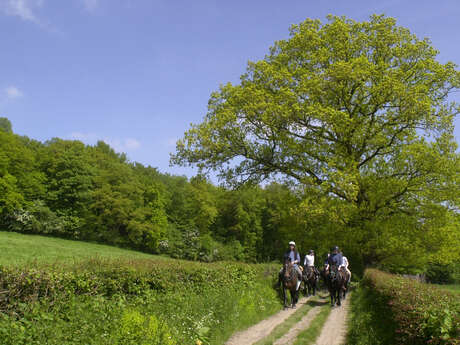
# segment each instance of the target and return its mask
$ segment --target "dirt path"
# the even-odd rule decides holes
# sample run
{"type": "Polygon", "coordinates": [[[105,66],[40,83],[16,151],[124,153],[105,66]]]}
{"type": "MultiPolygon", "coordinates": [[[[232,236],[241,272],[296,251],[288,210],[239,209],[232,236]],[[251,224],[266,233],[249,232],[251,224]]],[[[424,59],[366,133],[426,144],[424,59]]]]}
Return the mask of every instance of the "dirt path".
{"type": "Polygon", "coordinates": [[[273,345],[286,345],[293,344],[297,337],[300,332],[305,329],[308,328],[311,322],[316,316],[320,310],[319,306],[313,308],[296,324],[281,338],[276,341],[273,345]]]}
{"type": "MultiPolygon", "coordinates": [[[[228,345],[250,345],[264,338],[270,334],[276,326],[282,323],[298,309],[294,309],[290,308],[286,310],[283,310],[274,315],[243,331],[234,334],[225,344],[228,345]]],[[[301,298],[298,303],[298,308],[307,302],[308,298],[301,298]]]]}
{"type": "Polygon", "coordinates": [[[316,341],[315,345],[340,345],[344,344],[347,330],[347,318],[349,309],[349,305],[350,295],[348,295],[346,300],[344,300],[341,307],[334,307],[324,325],[320,334],[320,335],[316,341]]]}

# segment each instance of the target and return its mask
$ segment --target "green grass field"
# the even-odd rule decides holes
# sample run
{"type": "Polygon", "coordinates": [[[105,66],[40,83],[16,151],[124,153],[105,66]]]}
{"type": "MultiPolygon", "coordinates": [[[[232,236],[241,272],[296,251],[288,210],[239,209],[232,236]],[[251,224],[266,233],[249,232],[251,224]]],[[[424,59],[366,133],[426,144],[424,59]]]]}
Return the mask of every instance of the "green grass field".
{"type": "Polygon", "coordinates": [[[55,238],[36,235],[28,235],[10,232],[0,231],[0,265],[23,265],[31,262],[44,263],[57,263],[61,262],[70,263],[81,260],[96,257],[107,259],[127,258],[138,259],[145,259],[166,260],[163,256],[152,255],[136,251],[128,250],[106,245],[55,238]]]}
{"type": "Polygon", "coordinates": [[[452,284],[442,285],[436,284],[436,286],[442,289],[447,290],[451,292],[453,292],[460,293],[460,284],[452,284]]]}

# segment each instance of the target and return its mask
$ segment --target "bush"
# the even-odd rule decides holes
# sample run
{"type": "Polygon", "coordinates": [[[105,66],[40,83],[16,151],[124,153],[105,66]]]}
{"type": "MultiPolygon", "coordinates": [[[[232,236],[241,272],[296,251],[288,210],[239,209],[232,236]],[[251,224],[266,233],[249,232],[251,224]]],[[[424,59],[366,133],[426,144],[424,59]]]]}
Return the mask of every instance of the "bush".
{"type": "Polygon", "coordinates": [[[81,343],[88,344],[195,344],[198,339],[205,344],[221,344],[236,330],[259,320],[280,309],[281,304],[276,292],[272,287],[276,267],[268,265],[254,265],[226,262],[207,264],[176,260],[119,260],[113,261],[91,260],[68,266],[40,266],[25,268],[0,267],[0,344],[58,344],[63,345],[81,343]]]}
{"type": "Polygon", "coordinates": [[[365,273],[363,282],[366,287],[374,290],[377,294],[381,295],[392,310],[394,320],[397,324],[396,335],[397,344],[460,344],[460,299],[458,294],[448,292],[431,285],[372,269],[368,269],[365,273]]]}
{"type": "Polygon", "coordinates": [[[174,340],[167,326],[152,315],[148,316],[142,315],[138,310],[126,310],[124,312],[118,329],[111,341],[112,344],[129,345],[175,345],[176,341],[174,340]]]}
{"type": "Polygon", "coordinates": [[[427,278],[431,283],[444,284],[453,284],[456,280],[456,272],[457,274],[456,268],[459,264],[453,264],[447,265],[437,264],[432,263],[428,267],[426,274],[427,278]]]}

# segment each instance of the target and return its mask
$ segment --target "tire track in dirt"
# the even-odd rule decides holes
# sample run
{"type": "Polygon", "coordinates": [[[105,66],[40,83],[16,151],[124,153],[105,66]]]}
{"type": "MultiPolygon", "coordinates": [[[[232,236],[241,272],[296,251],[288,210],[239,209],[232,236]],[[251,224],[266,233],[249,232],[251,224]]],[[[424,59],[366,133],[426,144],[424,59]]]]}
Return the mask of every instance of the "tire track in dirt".
{"type": "MultiPolygon", "coordinates": [[[[298,310],[290,308],[286,310],[283,310],[260,322],[243,331],[238,332],[233,335],[224,345],[251,345],[264,338],[268,336],[273,330],[277,326],[282,323],[290,316],[298,310]]],[[[298,308],[299,306],[307,302],[309,298],[303,298],[299,300],[298,304],[298,308]]]]}
{"type": "Polygon", "coordinates": [[[317,340],[316,339],[315,345],[341,345],[345,343],[345,341],[347,330],[347,319],[349,312],[349,306],[350,295],[348,295],[346,300],[342,301],[342,307],[334,307],[326,321],[317,340]]]}
{"type": "Polygon", "coordinates": [[[288,345],[293,344],[297,337],[300,332],[309,327],[311,322],[317,315],[322,308],[318,306],[313,308],[297,323],[281,338],[276,341],[273,345],[288,345]]]}

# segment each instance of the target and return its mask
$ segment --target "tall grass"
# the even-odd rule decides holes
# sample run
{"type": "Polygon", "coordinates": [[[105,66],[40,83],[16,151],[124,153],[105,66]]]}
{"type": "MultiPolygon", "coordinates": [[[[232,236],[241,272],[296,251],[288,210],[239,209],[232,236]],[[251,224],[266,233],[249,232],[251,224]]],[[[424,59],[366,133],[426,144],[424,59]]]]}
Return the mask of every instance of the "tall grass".
{"type": "Polygon", "coordinates": [[[393,319],[391,310],[387,303],[388,301],[374,291],[362,285],[355,289],[351,297],[351,311],[350,320],[348,328],[347,341],[347,345],[390,345],[397,344],[394,337],[397,326],[393,319]]]}

